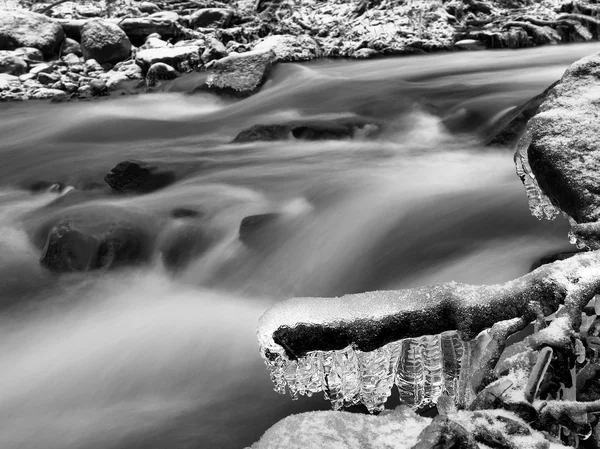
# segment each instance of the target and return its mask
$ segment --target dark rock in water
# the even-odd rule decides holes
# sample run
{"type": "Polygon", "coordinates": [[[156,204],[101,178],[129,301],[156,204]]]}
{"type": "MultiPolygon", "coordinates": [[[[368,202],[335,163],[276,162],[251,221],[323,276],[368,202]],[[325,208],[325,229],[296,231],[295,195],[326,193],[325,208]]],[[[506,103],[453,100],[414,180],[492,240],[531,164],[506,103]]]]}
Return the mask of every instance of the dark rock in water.
{"type": "Polygon", "coordinates": [[[172,67],[164,63],[160,62],[152,65],[148,70],[146,77],[146,85],[149,87],[155,86],[158,80],[172,80],[182,75],[172,67]]]}
{"type": "Polygon", "coordinates": [[[196,217],[200,215],[200,212],[197,211],[192,209],[184,208],[176,208],[171,212],[171,216],[174,218],[187,218],[196,217]]]}
{"type": "Polygon", "coordinates": [[[81,43],[83,55],[86,60],[91,59],[95,59],[99,64],[110,63],[116,63],[125,60],[130,56],[131,50],[131,43],[128,37],[122,29],[114,23],[104,20],[91,20],[86,22],[81,31],[81,43]]]}
{"type": "Polygon", "coordinates": [[[54,272],[86,271],[101,268],[115,268],[127,265],[133,265],[150,261],[157,224],[153,217],[111,206],[75,206],[65,211],[53,213],[54,217],[49,219],[35,233],[33,240],[35,244],[44,243],[40,264],[54,272]]]}
{"type": "Polygon", "coordinates": [[[549,93],[536,114],[528,124],[528,131],[530,139],[527,151],[530,166],[542,191],[563,211],[579,224],[600,221],[600,142],[597,137],[600,133],[600,105],[597,100],[598,82],[600,75],[600,54],[594,54],[578,61],[569,67],[558,84],[549,93]]]}
{"type": "Polygon", "coordinates": [[[2,10],[0,14],[0,50],[12,50],[22,47],[31,47],[36,48],[42,51],[44,57],[48,59],[57,54],[64,38],[64,32],[62,26],[54,20],[44,15],[33,13],[23,10],[2,10]]]}
{"type": "Polygon", "coordinates": [[[213,62],[207,68],[211,68],[211,72],[207,79],[206,84],[207,88],[223,94],[227,94],[237,96],[248,96],[258,91],[267,78],[275,60],[275,54],[271,51],[251,51],[243,53],[232,53],[228,56],[213,62]]]}
{"type": "Polygon", "coordinates": [[[203,254],[213,243],[213,238],[202,226],[196,223],[189,223],[170,229],[162,239],[159,248],[164,266],[168,269],[178,271],[186,267],[189,263],[203,254]]]}
{"type": "Polygon", "coordinates": [[[118,164],[106,175],[104,179],[110,187],[119,192],[126,193],[148,193],[165,187],[175,182],[176,178],[175,173],[171,171],[165,170],[141,161],[129,160],[118,164]]]}
{"type": "Polygon", "coordinates": [[[525,131],[527,123],[537,112],[540,106],[550,91],[557,85],[559,80],[550,86],[541,93],[528,101],[505,114],[497,123],[491,133],[491,137],[485,144],[490,145],[513,146],[525,131]]]}
{"type": "Polygon", "coordinates": [[[233,17],[233,13],[231,10],[222,8],[205,8],[195,11],[190,17],[190,24],[192,28],[225,28],[230,25],[233,17]]]}
{"type": "Polygon", "coordinates": [[[239,230],[239,239],[245,244],[250,247],[264,246],[265,243],[268,243],[269,237],[275,229],[275,225],[278,223],[282,216],[280,213],[267,213],[245,217],[241,222],[239,230]]]}
{"type": "Polygon", "coordinates": [[[362,132],[366,136],[370,136],[378,133],[381,127],[376,121],[361,119],[346,119],[344,120],[318,121],[296,121],[282,124],[262,125],[255,125],[247,129],[240,132],[233,140],[234,143],[240,143],[256,141],[268,141],[285,140],[291,137],[302,140],[335,140],[351,138],[362,132]]]}
{"type": "Polygon", "coordinates": [[[419,435],[417,443],[412,449],[475,449],[479,447],[473,438],[464,427],[445,416],[440,415],[435,418],[419,435]]]}

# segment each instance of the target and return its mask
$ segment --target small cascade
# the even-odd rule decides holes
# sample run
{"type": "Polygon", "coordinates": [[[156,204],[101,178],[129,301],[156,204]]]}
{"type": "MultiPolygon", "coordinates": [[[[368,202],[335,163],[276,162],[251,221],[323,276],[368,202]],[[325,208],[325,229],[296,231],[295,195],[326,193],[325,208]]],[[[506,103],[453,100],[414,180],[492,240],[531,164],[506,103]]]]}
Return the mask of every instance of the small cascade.
{"type": "Polygon", "coordinates": [[[309,396],[321,390],[336,410],[361,403],[372,413],[382,411],[394,385],[398,388],[402,400],[417,409],[436,403],[438,398],[444,393],[453,398],[457,398],[462,356],[465,344],[455,331],[437,335],[406,339],[391,343],[369,352],[356,350],[349,346],[341,350],[331,351],[313,351],[296,361],[288,359],[284,352],[278,353],[261,348],[261,354],[270,372],[275,391],[284,394],[287,387],[293,399],[297,399],[300,394],[309,396]]]}
{"type": "Polygon", "coordinates": [[[545,218],[549,220],[554,220],[559,213],[559,209],[552,204],[548,196],[546,196],[540,188],[537,182],[529,164],[527,152],[532,139],[531,131],[529,128],[524,136],[520,139],[514,156],[514,160],[517,174],[521,180],[525,188],[529,203],[529,207],[532,215],[541,220],[545,218]]]}

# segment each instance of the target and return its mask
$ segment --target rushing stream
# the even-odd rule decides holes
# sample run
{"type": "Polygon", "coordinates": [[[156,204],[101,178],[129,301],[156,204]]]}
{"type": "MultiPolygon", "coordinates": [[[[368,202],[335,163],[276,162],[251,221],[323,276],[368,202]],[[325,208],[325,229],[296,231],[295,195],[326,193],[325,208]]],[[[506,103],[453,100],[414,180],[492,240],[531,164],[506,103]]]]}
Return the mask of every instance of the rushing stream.
{"type": "Polygon", "coordinates": [[[570,63],[599,49],[590,44],[511,51],[461,53],[354,62],[334,61],[279,65],[261,92],[237,103],[205,94],[186,95],[203,79],[201,75],[178,80],[164,93],[94,102],[1,104],[0,115],[0,449],[128,449],[239,448],[252,444],[271,424],[292,413],[330,407],[321,397],[292,401],[275,393],[260,357],[254,332],[259,317],[271,304],[291,296],[328,296],[378,289],[402,288],[451,280],[473,283],[497,283],[525,274],[539,257],[570,248],[565,221],[539,222],[530,216],[524,191],[514,171],[511,151],[485,148],[479,143],[503,111],[537,94],[560,77],[570,63]],[[149,212],[174,234],[183,220],[169,217],[176,206],[201,211],[197,223],[207,230],[208,250],[179,273],[165,271],[158,253],[152,266],[56,276],[39,267],[40,250],[31,238],[45,217],[77,202],[89,202],[91,209],[108,204],[149,212]],[[228,143],[243,127],[298,118],[327,119],[358,114],[383,119],[390,129],[377,140],[322,142],[292,141],[235,145],[228,143]],[[103,175],[118,162],[132,157],[170,167],[180,174],[180,182],[152,194],[125,197],[112,195],[103,186],[103,175]],[[246,248],[236,237],[243,217],[268,212],[284,212],[287,230],[258,249],[246,248]],[[41,181],[60,182],[78,189],[57,202],[60,192],[30,192],[29,187],[41,181]]]}

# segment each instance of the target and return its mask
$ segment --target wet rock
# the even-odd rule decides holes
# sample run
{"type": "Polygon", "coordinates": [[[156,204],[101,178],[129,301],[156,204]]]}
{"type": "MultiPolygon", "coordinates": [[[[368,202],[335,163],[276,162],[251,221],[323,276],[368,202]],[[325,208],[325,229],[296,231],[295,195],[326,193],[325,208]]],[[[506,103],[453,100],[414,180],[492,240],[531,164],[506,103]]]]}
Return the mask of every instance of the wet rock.
{"type": "Polygon", "coordinates": [[[67,37],[64,42],[64,44],[62,50],[62,54],[64,55],[73,54],[79,57],[83,56],[83,52],[81,46],[78,42],[73,39],[67,37]]]}
{"type": "Polygon", "coordinates": [[[226,57],[214,62],[210,65],[211,72],[206,82],[206,87],[219,93],[228,94],[236,96],[248,96],[257,91],[266,80],[275,60],[275,54],[271,51],[262,52],[260,51],[253,51],[240,54],[238,53],[233,53],[226,57]]]}
{"type": "Polygon", "coordinates": [[[528,124],[528,129],[531,139],[527,152],[532,170],[540,187],[551,199],[553,203],[579,223],[595,222],[600,220],[600,179],[598,175],[600,168],[600,146],[597,137],[600,132],[600,124],[597,119],[600,111],[598,79],[600,75],[600,54],[594,54],[578,61],[569,67],[558,84],[550,91],[534,117],[528,124]]]}
{"type": "Polygon", "coordinates": [[[285,140],[291,138],[303,140],[335,140],[351,138],[359,135],[367,137],[377,134],[380,130],[380,126],[376,121],[359,119],[344,120],[316,121],[296,121],[282,124],[262,125],[255,125],[247,129],[240,132],[233,140],[234,143],[240,143],[256,141],[268,141],[285,140]]]}
{"type": "Polygon", "coordinates": [[[172,67],[164,63],[154,63],[150,68],[147,73],[146,78],[146,85],[150,87],[154,86],[158,80],[172,80],[182,75],[172,67]]]}
{"type": "Polygon", "coordinates": [[[270,240],[269,238],[275,229],[277,224],[281,219],[283,215],[280,213],[268,213],[245,217],[241,222],[239,230],[239,239],[245,244],[250,247],[258,247],[262,246],[270,240]]]}
{"type": "Polygon", "coordinates": [[[60,80],[61,78],[59,74],[55,73],[48,73],[42,72],[37,75],[37,77],[38,81],[44,85],[53,84],[60,80]]]}
{"type": "Polygon", "coordinates": [[[31,98],[36,99],[55,99],[60,100],[65,99],[67,95],[64,91],[56,89],[48,88],[39,88],[41,89],[34,90],[31,95],[31,98]]]}
{"type": "Polygon", "coordinates": [[[39,49],[45,58],[49,58],[58,53],[64,37],[64,32],[62,26],[54,20],[44,15],[33,13],[23,10],[2,10],[0,13],[0,50],[12,50],[22,47],[31,47],[39,49]]]}
{"type": "Polygon", "coordinates": [[[294,36],[292,35],[271,35],[259,41],[254,48],[255,51],[273,51],[275,55],[275,60],[279,62],[294,61],[303,61],[315,59],[320,56],[321,51],[316,41],[311,37],[307,35],[294,36]]]}
{"type": "Polygon", "coordinates": [[[231,10],[222,8],[204,8],[198,10],[191,15],[189,19],[191,28],[225,28],[229,26],[233,17],[233,13],[231,10]]]}
{"type": "Polygon", "coordinates": [[[417,443],[411,449],[475,449],[479,448],[474,439],[464,427],[445,416],[440,415],[435,418],[419,435],[417,443]]]}
{"type": "Polygon", "coordinates": [[[207,230],[197,223],[186,223],[169,229],[161,239],[159,249],[164,266],[168,269],[174,271],[178,271],[189,265],[193,260],[198,258],[210,248],[214,243],[213,238],[207,230]]]}
{"type": "Polygon", "coordinates": [[[559,80],[551,85],[540,94],[523,104],[506,113],[498,122],[490,133],[492,137],[486,142],[486,145],[492,145],[511,146],[515,144],[525,131],[527,123],[537,112],[540,106],[550,91],[557,85],[559,80]]]}
{"type": "Polygon", "coordinates": [[[180,47],[149,49],[139,51],[136,56],[136,63],[142,68],[145,73],[153,64],[160,63],[164,63],[172,67],[181,72],[187,72],[194,69],[200,65],[200,49],[196,46],[184,46],[180,47]]]}
{"type": "Polygon", "coordinates": [[[131,160],[118,163],[104,178],[107,184],[115,190],[122,193],[148,193],[165,187],[175,182],[176,178],[175,173],[141,161],[131,160]]]}
{"type": "Polygon", "coordinates": [[[18,56],[12,51],[0,51],[0,73],[6,73],[17,76],[23,74],[27,72],[28,68],[26,61],[18,56]]]}
{"type": "Polygon", "coordinates": [[[102,268],[116,268],[122,266],[139,264],[150,260],[152,250],[153,234],[138,220],[131,220],[124,214],[113,215],[109,213],[103,217],[98,214],[75,214],[59,221],[51,227],[48,233],[40,261],[43,266],[55,272],[87,271],[102,268]]]}
{"type": "Polygon", "coordinates": [[[100,20],[90,20],[84,25],[81,32],[81,43],[83,55],[86,60],[91,59],[95,59],[99,64],[110,63],[116,63],[126,59],[130,56],[131,50],[131,42],[123,30],[118,26],[110,21],[100,20]]]}
{"type": "Polygon", "coordinates": [[[165,40],[178,37],[180,33],[180,29],[177,22],[178,16],[175,12],[169,16],[166,12],[160,12],[148,17],[132,18],[127,18],[119,21],[119,26],[127,35],[133,44],[140,47],[146,41],[147,37],[155,33],[161,36],[165,40]]]}

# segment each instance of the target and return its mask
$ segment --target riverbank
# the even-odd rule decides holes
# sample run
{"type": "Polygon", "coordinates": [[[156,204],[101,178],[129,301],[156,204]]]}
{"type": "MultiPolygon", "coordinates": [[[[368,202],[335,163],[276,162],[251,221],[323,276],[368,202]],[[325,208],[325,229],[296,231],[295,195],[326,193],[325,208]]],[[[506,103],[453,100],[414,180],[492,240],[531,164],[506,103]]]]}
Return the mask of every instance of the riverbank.
{"type": "Polygon", "coordinates": [[[279,62],[304,61],[319,58],[345,58],[362,59],[396,55],[421,54],[436,52],[529,47],[542,45],[590,41],[598,39],[597,5],[559,1],[553,2],[453,0],[445,2],[374,0],[347,2],[340,1],[240,0],[227,2],[207,1],[169,1],[147,2],[118,0],[107,2],[6,2],[0,18],[0,100],[50,99],[58,101],[145,92],[160,89],[163,84],[191,71],[207,71],[206,89],[229,95],[246,96],[256,92],[267,78],[273,65],[279,62]]]}

